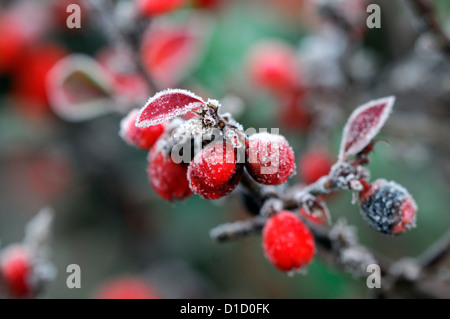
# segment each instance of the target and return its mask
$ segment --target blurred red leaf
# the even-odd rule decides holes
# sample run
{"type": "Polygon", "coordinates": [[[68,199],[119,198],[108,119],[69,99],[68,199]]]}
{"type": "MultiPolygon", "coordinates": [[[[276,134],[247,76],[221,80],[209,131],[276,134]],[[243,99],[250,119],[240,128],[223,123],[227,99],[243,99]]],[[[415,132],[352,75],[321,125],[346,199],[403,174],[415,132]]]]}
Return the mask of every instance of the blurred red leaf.
{"type": "Polygon", "coordinates": [[[155,21],[144,36],[141,55],[144,62],[145,67],[149,73],[159,85],[161,87],[173,87],[191,70],[196,66],[203,51],[206,37],[211,28],[207,20],[199,16],[190,20],[182,26],[173,25],[164,20],[155,21]]]}
{"type": "Polygon", "coordinates": [[[47,78],[47,90],[49,95],[49,99],[54,112],[65,120],[72,121],[81,121],[90,119],[115,110],[116,106],[112,98],[114,91],[113,84],[108,73],[94,60],[88,56],[80,55],[71,55],[66,58],[55,65],[52,69],[47,78]]]}

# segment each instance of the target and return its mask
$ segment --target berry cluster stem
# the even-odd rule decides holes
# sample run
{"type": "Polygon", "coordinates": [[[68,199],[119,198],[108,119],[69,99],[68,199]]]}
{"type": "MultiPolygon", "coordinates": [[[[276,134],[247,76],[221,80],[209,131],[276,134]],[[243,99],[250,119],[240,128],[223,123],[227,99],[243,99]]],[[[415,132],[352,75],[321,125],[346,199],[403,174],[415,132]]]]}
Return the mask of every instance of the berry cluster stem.
{"type": "Polygon", "coordinates": [[[408,0],[410,6],[414,12],[421,20],[423,24],[423,28],[425,31],[429,31],[435,35],[438,41],[439,46],[444,54],[450,55],[450,40],[447,36],[437,17],[436,10],[432,1],[426,0],[408,0]]]}

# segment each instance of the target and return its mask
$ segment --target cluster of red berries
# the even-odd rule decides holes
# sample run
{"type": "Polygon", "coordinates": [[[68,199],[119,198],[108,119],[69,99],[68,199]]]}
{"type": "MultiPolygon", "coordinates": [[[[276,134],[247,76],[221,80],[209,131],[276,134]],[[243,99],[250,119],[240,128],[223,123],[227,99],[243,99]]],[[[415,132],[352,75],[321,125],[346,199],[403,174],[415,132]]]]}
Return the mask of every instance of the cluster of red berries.
{"type": "MultiPolygon", "coordinates": [[[[230,141],[216,141],[206,145],[194,155],[189,163],[176,163],[171,155],[173,143],[170,124],[158,124],[147,127],[139,127],[135,125],[136,119],[139,115],[137,110],[132,110],[129,115],[122,120],[120,134],[126,142],[146,150],[150,149],[148,175],[155,192],[163,198],[170,201],[184,199],[194,193],[211,200],[220,198],[229,194],[238,186],[245,169],[256,182],[265,185],[280,185],[285,183],[295,170],[295,160],[294,153],[287,140],[283,136],[265,132],[257,133],[245,138],[242,144],[245,148],[245,161],[240,160],[237,147],[230,141]]],[[[313,236],[308,228],[296,214],[286,211],[282,211],[270,217],[264,229],[263,246],[266,256],[279,270],[290,273],[303,268],[310,263],[314,255],[315,248],[313,236]]]]}
{"type": "MultiPolygon", "coordinates": [[[[248,137],[230,117],[222,117],[217,113],[219,106],[217,101],[213,100],[206,102],[191,92],[180,90],[167,90],[157,94],[151,98],[140,112],[133,110],[121,123],[121,136],[129,143],[150,151],[148,175],[151,183],[157,194],[169,201],[185,199],[194,192],[206,199],[214,200],[230,194],[240,182],[245,170],[254,181],[263,185],[280,185],[285,183],[295,170],[295,160],[293,150],[283,136],[266,132],[254,134],[248,137]],[[172,154],[177,142],[175,136],[190,134],[197,131],[206,132],[212,128],[221,130],[224,140],[215,138],[212,142],[201,141],[202,147],[186,162],[175,160],[172,154]],[[181,127],[175,122],[167,123],[170,119],[184,115],[191,111],[201,117],[184,122],[180,131],[174,131],[181,127]]],[[[359,185],[352,189],[359,191],[360,206],[363,216],[370,226],[383,234],[396,235],[414,226],[417,206],[409,193],[398,184],[379,179],[368,185],[366,174],[352,173],[359,155],[364,153],[375,135],[386,119],[393,104],[393,98],[386,98],[370,102],[355,110],[346,126],[338,162],[334,167],[329,154],[319,149],[312,149],[305,153],[300,163],[300,175],[305,183],[311,184],[317,181],[323,176],[333,176],[337,178],[336,183],[344,183],[342,188],[349,187],[347,176],[353,176],[353,182],[359,185]],[[345,158],[355,156],[354,160],[347,163],[345,158]],[[341,170],[350,170],[345,173],[341,170]]],[[[303,221],[323,227],[326,219],[311,213],[310,209],[321,211],[321,215],[328,216],[327,208],[321,204],[322,200],[321,196],[317,196],[317,203],[311,207],[301,207],[297,214],[289,211],[280,211],[270,214],[263,230],[263,246],[266,256],[279,270],[290,273],[300,270],[309,264],[314,256],[315,246],[313,235],[303,221]]],[[[196,132],[190,137],[183,140],[188,149],[192,150],[196,132]]]]}
{"type": "Polygon", "coordinates": [[[171,152],[173,145],[170,140],[170,132],[165,130],[166,125],[160,124],[143,128],[136,127],[135,123],[138,111],[134,110],[122,120],[120,135],[126,142],[145,150],[152,148],[150,152],[148,174],[151,183],[156,192],[163,198],[170,201],[187,198],[193,192],[211,200],[220,198],[227,195],[233,191],[239,183],[245,168],[256,182],[266,185],[277,185],[284,184],[293,173],[295,169],[295,160],[293,151],[284,137],[280,135],[265,133],[259,133],[251,135],[246,142],[246,163],[239,163],[237,149],[228,140],[209,144],[196,154],[190,163],[175,163],[171,156],[171,152]]]}

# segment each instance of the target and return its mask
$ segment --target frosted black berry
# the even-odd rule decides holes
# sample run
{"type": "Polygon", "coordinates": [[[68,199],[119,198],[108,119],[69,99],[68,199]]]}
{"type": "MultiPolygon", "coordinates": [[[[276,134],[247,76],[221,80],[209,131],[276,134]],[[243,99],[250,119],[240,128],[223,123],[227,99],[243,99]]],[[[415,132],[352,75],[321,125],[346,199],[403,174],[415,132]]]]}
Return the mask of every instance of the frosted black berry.
{"type": "Polygon", "coordinates": [[[360,193],[360,206],[362,215],[371,227],[380,232],[389,235],[397,235],[408,229],[415,227],[415,222],[417,206],[414,200],[407,190],[398,184],[392,181],[387,181],[383,179],[378,179],[360,193]]]}

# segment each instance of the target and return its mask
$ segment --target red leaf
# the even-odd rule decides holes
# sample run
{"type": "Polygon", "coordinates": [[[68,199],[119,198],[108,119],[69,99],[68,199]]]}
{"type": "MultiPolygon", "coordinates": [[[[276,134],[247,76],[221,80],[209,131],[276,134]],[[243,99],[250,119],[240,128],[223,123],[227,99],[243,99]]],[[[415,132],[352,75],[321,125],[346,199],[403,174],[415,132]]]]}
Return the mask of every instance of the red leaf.
{"type": "Polygon", "coordinates": [[[136,127],[147,127],[163,123],[171,119],[185,114],[194,109],[199,108],[205,105],[205,103],[201,98],[186,90],[176,89],[168,89],[158,93],[148,100],[147,104],[141,109],[136,120],[136,127]]]}
{"type": "Polygon", "coordinates": [[[357,154],[367,146],[379,131],[386,121],[392,109],[395,100],[395,96],[391,96],[371,101],[357,108],[350,116],[345,127],[341,143],[339,158],[342,162],[346,157],[357,154]]]}
{"type": "Polygon", "coordinates": [[[101,66],[94,60],[88,56],[80,54],[74,54],[68,56],[54,65],[47,75],[46,82],[48,96],[50,104],[54,112],[60,117],[65,120],[74,122],[88,120],[116,110],[117,108],[113,100],[114,88],[110,77],[101,66]]]}
{"type": "Polygon", "coordinates": [[[206,48],[206,42],[211,28],[207,19],[195,16],[181,25],[170,23],[165,20],[155,20],[155,24],[152,23],[150,27],[144,34],[141,55],[145,67],[157,84],[161,87],[173,87],[188,74],[197,67],[206,48]]]}

